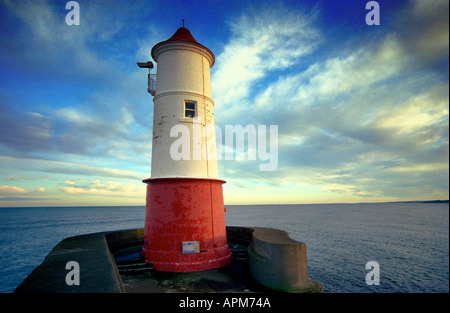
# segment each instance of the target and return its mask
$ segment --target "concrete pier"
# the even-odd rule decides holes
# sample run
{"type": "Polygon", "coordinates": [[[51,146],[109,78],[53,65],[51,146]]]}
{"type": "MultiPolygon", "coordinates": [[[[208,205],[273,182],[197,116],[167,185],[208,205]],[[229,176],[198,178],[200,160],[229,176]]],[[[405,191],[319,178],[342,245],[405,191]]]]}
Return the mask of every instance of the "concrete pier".
{"type": "Polygon", "coordinates": [[[15,293],[118,293],[124,291],[116,265],[111,253],[106,237],[106,233],[97,233],[66,238],[60,242],[45,258],[41,265],[35,268],[31,274],[16,288],[15,293]],[[66,275],[70,272],[66,268],[66,264],[71,261],[75,261],[79,264],[80,274],[80,285],[68,285],[66,282],[66,275]]]}
{"type": "Polygon", "coordinates": [[[226,227],[228,240],[233,252],[232,263],[219,269],[190,273],[159,273],[144,262],[139,261],[144,235],[144,229],[135,229],[97,233],[66,238],[57,245],[44,260],[16,289],[15,293],[112,293],[135,292],[260,292],[280,291],[291,292],[322,292],[321,284],[310,280],[307,273],[306,252],[305,244],[295,241],[284,231],[268,228],[246,227],[226,227]],[[66,284],[66,276],[69,272],[65,265],[72,260],[79,264],[80,285],[70,285],[66,284]],[[134,258],[135,264],[123,264],[123,257],[134,258]],[[135,267],[138,274],[129,274],[126,269],[135,267]],[[140,268],[139,264],[146,264],[140,268]]]}

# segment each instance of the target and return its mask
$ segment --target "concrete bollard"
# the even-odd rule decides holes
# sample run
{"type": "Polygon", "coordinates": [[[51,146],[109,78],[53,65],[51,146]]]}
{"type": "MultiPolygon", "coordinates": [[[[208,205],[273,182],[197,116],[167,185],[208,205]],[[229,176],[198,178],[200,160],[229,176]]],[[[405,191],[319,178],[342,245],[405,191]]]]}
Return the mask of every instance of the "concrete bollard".
{"type": "Polygon", "coordinates": [[[252,243],[248,246],[250,271],[253,278],[261,284],[267,287],[284,291],[301,292],[322,291],[322,287],[320,283],[309,280],[308,276],[307,265],[306,244],[290,239],[288,234],[284,231],[266,228],[255,228],[252,235],[252,243]]]}

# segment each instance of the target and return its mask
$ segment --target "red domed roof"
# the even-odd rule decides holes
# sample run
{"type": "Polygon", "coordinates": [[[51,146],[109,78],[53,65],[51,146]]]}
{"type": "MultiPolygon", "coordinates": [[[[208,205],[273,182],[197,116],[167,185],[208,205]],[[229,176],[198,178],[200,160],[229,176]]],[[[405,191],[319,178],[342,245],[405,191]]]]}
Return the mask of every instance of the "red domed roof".
{"type": "Polygon", "coordinates": [[[199,44],[194,38],[188,29],[184,27],[180,27],[175,33],[172,37],[165,41],[182,41],[189,42],[197,44],[199,44]]]}
{"type": "MultiPolygon", "coordinates": [[[[213,57],[213,61],[214,59],[214,55],[211,50],[201,44],[197,42],[188,29],[184,27],[180,27],[168,40],[157,43],[152,49],[151,54],[153,58],[153,52],[156,47],[162,44],[170,42],[186,42],[194,44],[203,48],[207,50],[213,57]]],[[[211,66],[213,65],[212,63],[211,66]]]]}

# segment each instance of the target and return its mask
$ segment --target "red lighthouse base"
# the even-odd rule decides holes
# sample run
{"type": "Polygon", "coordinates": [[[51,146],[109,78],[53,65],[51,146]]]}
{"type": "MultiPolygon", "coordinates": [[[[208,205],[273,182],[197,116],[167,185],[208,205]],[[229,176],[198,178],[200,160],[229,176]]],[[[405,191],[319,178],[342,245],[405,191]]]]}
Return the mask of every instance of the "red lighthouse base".
{"type": "Polygon", "coordinates": [[[178,272],[189,272],[213,269],[229,264],[231,260],[231,252],[227,243],[222,186],[225,181],[217,179],[189,178],[157,178],[143,180],[147,185],[147,194],[144,239],[144,245],[142,253],[146,261],[152,264],[157,271],[178,272]]]}

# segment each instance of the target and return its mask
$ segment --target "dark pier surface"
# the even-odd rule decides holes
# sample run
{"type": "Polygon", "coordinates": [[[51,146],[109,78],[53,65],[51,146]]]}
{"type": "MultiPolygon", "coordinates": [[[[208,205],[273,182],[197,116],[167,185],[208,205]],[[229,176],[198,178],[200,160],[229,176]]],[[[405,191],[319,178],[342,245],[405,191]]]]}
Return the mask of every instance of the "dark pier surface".
{"type": "Polygon", "coordinates": [[[232,250],[233,256],[231,264],[217,269],[195,272],[184,273],[162,272],[155,271],[144,259],[140,254],[142,248],[142,244],[137,244],[118,251],[114,254],[118,270],[123,284],[124,292],[129,293],[140,292],[161,293],[178,293],[207,292],[266,292],[270,290],[256,282],[251,276],[248,265],[248,259],[247,246],[236,243],[229,242],[230,249],[232,250]]]}
{"type": "Polygon", "coordinates": [[[144,229],[136,229],[97,233],[72,237],[63,240],[50,252],[41,265],[36,268],[16,289],[15,293],[146,293],[172,293],[239,292],[278,292],[282,291],[301,292],[315,292],[322,290],[322,286],[318,283],[308,280],[307,288],[296,288],[288,290],[265,285],[255,279],[255,270],[252,272],[249,254],[253,254],[253,258],[256,262],[255,269],[265,265],[268,259],[255,254],[251,248],[255,229],[262,230],[258,237],[263,238],[263,243],[272,249],[277,246],[286,247],[285,241],[290,246],[295,246],[296,242],[286,237],[286,233],[277,230],[239,227],[227,227],[227,235],[229,246],[232,251],[232,261],[229,265],[213,270],[185,273],[158,272],[143,259],[140,252],[143,246],[144,229]],[[79,263],[79,285],[70,285],[66,283],[66,277],[72,269],[65,266],[72,261],[79,263]],[[282,245],[277,244],[277,240],[283,241],[282,245]]]}

